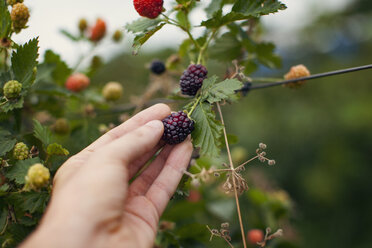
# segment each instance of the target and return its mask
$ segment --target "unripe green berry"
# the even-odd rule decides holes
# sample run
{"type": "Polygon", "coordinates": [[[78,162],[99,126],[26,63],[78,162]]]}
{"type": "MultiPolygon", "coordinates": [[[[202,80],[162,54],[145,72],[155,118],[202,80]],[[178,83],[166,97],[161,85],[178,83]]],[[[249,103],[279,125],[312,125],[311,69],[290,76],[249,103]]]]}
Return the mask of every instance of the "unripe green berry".
{"type": "Polygon", "coordinates": [[[123,94],[123,88],[121,84],[117,82],[108,82],[104,87],[102,93],[105,99],[109,101],[113,101],[117,100],[121,98],[123,94]]]}
{"type": "Polygon", "coordinates": [[[15,32],[19,33],[21,29],[25,28],[26,25],[30,16],[30,14],[28,8],[22,3],[18,3],[14,5],[13,6],[11,13],[11,18],[15,32]]]}
{"type": "Polygon", "coordinates": [[[22,89],[22,84],[15,80],[11,80],[6,83],[5,84],[3,88],[3,92],[4,96],[8,99],[14,99],[19,97],[22,89]]]}
{"type": "Polygon", "coordinates": [[[67,134],[69,131],[69,126],[68,121],[64,118],[59,118],[61,119],[57,119],[53,126],[54,131],[59,134],[67,134]]]}
{"type": "Polygon", "coordinates": [[[36,190],[41,188],[47,185],[49,181],[50,177],[50,173],[48,168],[47,168],[43,165],[39,163],[32,165],[28,170],[27,176],[25,177],[26,183],[27,185],[36,190]]]}
{"type": "Polygon", "coordinates": [[[123,34],[121,30],[116,30],[113,35],[112,38],[114,42],[120,42],[122,40],[123,36],[123,34]]]}
{"type": "Polygon", "coordinates": [[[19,160],[23,160],[27,159],[29,154],[29,150],[26,144],[22,142],[20,142],[16,144],[13,151],[13,155],[14,159],[19,160]]]}
{"type": "Polygon", "coordinates": [[[79,20],[78,26],[81,33],[82,33],[87,29],[88,25],[87,20],[83,18],[79,20]]]}

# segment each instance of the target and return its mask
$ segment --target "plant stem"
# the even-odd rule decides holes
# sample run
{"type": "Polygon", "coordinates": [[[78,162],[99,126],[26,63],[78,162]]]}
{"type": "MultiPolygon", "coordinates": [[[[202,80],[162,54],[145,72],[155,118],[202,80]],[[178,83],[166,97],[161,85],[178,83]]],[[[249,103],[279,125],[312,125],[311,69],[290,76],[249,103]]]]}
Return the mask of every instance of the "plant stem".
{"type": "MultiPolygon", "coordinates": [[[[236,204],[238,215],[241,233],[242,236],[243,246],[245,248],[247,247],[245,237],[244,227],[243,225],[240,207],[239,200],[238,191],[237,193],[235,177],[232,173],[232,178],[234,190],[234,193],[236,204]]],[[[231,154],[227,137],[227,134],[223,117],[220,105],[217,101],[217,106],[221,122],[223,126],[223,130],[225,142],[229,160],[230,166],[230,168],[233,172],[235,170],[234,167],[231,154]]]]}
{"type": "Polygon", "coordinates": [[[195,109],[199,103],[201,98],[201,95],[200,95],[195,102],[191,109],[189,113],[188,114],[190,118],[192,114],[195,109]]]}
{"type": "Polygon", "coordinates": [[[202,61],[204,54],[208,47],[211,41],[214,37],[218,30],[219,29],[214,29],[212,32],[212,33],[205,43],[204,44],[200,49],[198,59],[197,64],[200,64],[202,61]]]}
{"type": "Polygon", "coordinates": [[[258,158],[258,155],[254,157],[245,162],[237,167],[236,169],[238,169],[245,166],[245,165],[258,158]]]}

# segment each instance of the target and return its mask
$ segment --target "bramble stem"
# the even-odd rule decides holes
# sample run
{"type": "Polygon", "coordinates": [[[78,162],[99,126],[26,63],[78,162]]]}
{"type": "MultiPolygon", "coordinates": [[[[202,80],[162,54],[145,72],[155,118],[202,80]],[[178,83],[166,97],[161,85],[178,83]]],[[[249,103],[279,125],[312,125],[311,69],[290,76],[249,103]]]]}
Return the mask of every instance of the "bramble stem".
{"type": "Polygon", "coordinates": [[[202,61],[204,54],[208,47],[211,41],[214,37],[218,30],[219,29],[214,29],[212,32],[212,33],[208,39],[200,49],[199,53],[198,58],[197,64],[200,64],[202,61]]]}
{"type": "Polygon", "coordinates": [[[201,94],[197,99],[197,100],[192,107],[189,113],[188,114],[188,115],[190,118],[192,114],[195,109],[199,103],[201,98],[201,94]]]}
{"type": "MultiPolygon", "coordinates": [[[[232,175],[232,179],[233,183],[235,200],[236,200],[236,204],[239,220],[240,227],[242,238],[243,243],[243,247],[245,248],[247,247],[245,237],[244,227],[243,225],[240,207],[238,193],[236,187],[236,183],[234,175],[232,175]]],[[[217,101],[217,107],[222,125],[223,125],[223,129],[224,137],[230,165],[230,169],[233,171],[235,170],[234,167],[230,150],[227,137],[227,134],[223,117],[220,105],[217,101]]]]}

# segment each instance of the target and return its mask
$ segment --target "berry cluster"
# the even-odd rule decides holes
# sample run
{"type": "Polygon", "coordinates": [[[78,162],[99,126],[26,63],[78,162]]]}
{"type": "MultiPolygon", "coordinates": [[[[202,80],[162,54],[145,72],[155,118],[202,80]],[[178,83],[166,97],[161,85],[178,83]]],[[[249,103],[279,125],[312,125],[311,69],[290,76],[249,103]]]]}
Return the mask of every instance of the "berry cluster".
{"type": "Polygon", "coordinates": [[[39,163],[32,165],[28,170],[27,176],[25,178],[26,184],[31,187],[31,188],[36,190],[41,188],[48,184],[50,177],[50,173],[48,168],[47,168],[43,165],[39,163]]]}
{"type": "Polygon", "coordinates": [[[183,73],[183,74],[180,79],[180,83],[181,89],[182,94],[191,96],[195,96],[197,92],[202,86],[202,84],[208,73],[207,68],[200,64],[194,65],[196,64],[191,64],[183,73]]]}
{"type": "Polygon", "coordinates": [[[13,5],[11,13],[11,18],[14,30],[17,33],[21,31],[21,29],[25,28],[27,23],[30,16],[30,14],[28,8],[22,3],[17,3],[13,5]]]}
{"type": "Polygon", "coordinates": [[[182,111],[177,111],[179,112],[173,113],[162,120],[162,121],[164,125],[164,133],[162,139],[166,141],[166,143],[171,144],[171,145],[180,143],[184,141],[187,137],[194,129],[194,121],[188,118],[188,117],[186,113],[182,111]]]}
{"type": "Polygon", "coordinates": [[[28,158],[29,152],[28,148],[26,144],[22,142],[20,142],[16,144],[13,151],[13,155],[14,159],[19,160],[24,160],[28,158]]]}

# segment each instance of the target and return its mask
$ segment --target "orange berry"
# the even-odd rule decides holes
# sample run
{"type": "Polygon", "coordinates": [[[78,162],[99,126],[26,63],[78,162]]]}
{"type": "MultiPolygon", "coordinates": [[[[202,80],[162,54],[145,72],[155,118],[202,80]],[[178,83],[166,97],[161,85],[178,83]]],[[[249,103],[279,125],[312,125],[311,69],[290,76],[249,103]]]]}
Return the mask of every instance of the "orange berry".
{"type": "Polygon", "coordinates": [[[99,41],[105,36],[106,32],[106,22],[99,18],[96,20],[96,24],[92,27],[91,31],[90,40],[95,41],[93,42],[97,42],[99,41]]]}
{"type": "Polygon", "coordinates": [[[66,80],[65,87],[69,90],[75,92],[79,92],[83,90],[88,87],[90,83],[90,79],[85,75],[80,73],[77,73],[72,75],[66,80]]]}
{"type": "Polygon", "coordinates": [[[249,242],[249,243],[253,244],[257,244],[257,242],[259,242],[263,241],[264,235],[263,231],[259,229],[252,229],[248,231],[247,235],[247,239],[249,242]]]}

